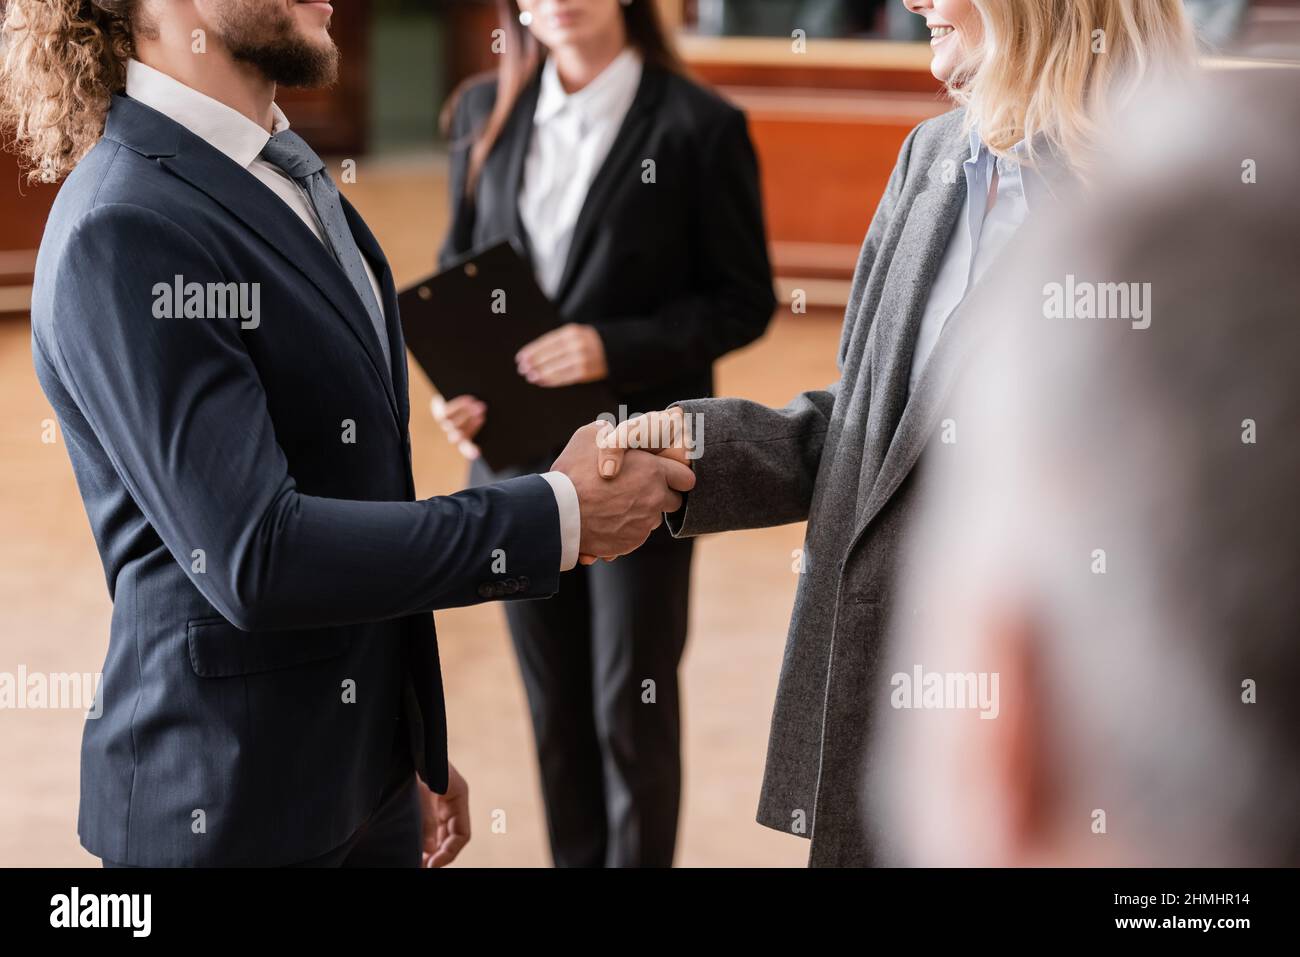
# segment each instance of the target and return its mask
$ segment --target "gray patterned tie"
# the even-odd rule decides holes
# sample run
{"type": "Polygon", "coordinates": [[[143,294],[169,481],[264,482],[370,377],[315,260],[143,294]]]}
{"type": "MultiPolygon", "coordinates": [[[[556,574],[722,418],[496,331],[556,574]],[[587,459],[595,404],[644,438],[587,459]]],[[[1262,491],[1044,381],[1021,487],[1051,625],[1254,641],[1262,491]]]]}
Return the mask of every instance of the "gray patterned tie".
{"type": "Polygon", "coordinates": [[[390,347],[384,319],[363,263],[360,251],[348,226],[337,189],[324,168],[323,162],[304,140],[291,130],[284,130],[273,135],[261,152],[260,157],[283,171],[304,189],[326,234],[332,252],[366,308],[383,353],[386,368],[391,369],[390,347]]]}

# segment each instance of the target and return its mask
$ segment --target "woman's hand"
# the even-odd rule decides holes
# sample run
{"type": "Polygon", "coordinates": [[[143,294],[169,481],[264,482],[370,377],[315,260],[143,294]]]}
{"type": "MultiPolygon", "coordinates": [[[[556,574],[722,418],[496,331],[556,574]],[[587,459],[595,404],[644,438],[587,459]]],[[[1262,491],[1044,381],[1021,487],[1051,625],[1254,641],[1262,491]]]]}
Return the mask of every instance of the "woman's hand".
{"type": "Polygon", "coordinates": [[[544,387],[558,387],[606,379],[608,372],[603,342],[597,330],[589,325],[569,323],[541,336],[523,347],[516,355],[518,373],[532,384],[544,387]]]}
{"type": "Polygon", "coordinates": [[[691,468],[691,453],[696,447],[696,437],[688,433],[688,425],[683,409],[677,405],[664,410],[642,414],[623,421],[602,431],[596,439],[598,449],[597,462],[599,475],[611,479],[619,473],[626,453],[630,448],[651,451],[691,468]]]}
{"type": "Polygon", "coordinates": [[[486,404],[472,395],[461,395],[446,403],[440,395],[435,394],[432,401],[432,413],[443,429],[447,437],[467,459],[476,460],[481,453],[472,440],[484,424],[486,415],[486,404]]]}

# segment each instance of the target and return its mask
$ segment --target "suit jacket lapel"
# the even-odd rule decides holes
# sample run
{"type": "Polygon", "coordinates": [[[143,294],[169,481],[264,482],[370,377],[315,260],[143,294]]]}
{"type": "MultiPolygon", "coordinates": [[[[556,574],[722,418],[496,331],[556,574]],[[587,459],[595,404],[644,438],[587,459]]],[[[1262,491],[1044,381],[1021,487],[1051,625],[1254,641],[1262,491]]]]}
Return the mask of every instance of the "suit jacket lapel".
{"type": "Polygon", "coordinates": [[[370,361],[374,373],[383,382],[395,415],[398,411],[392,393],[392,384],[365,307],[331,253],[285,204],[252,175],[198,137],[152,109],[123,96],[114,96],[104,136],[155,160],[167,170],[206,194],[259,236],[284,259],[285,263],[302,273],[327,298],[355,336],[370,361]]]}
{"type": "Polygon", "coordinates": [[[368,260],[378,279],[392,361],[386,380],[399,422],[405,430],[409,419],[409,402],[406,357],[396,289],[391,269],[375,237],[359,214],[346,198],[341,196],[342,205],[352,233],[363,256],[368,260]]]}
{"type": "Polygon", "coordinates": [[[498,207],[509,221],[494,224],[494,235],[511,235],[516,237],[526,253],[531,255],[529,240],[520,216],[518,199],[521,190],[527,153],[532,137],[534,115],[540,90],[540,68],[521,93],[502,132],[501,139],[504,147],[499,165],[493,166],[492,174],[499,180],[491,185],[500,191],[501,201],[498,207]]]}
{"type": "Polygon", "coordinates": [[[611,193],[631,177],[640,175],[637,151],[644,130],[653,116],[653,108],[666,81],[663,72],[651,64],[646,64],[636,93],[608,154],[593,180],[576,221],[570,246],[555,298],[557,302],[562,302],[585,254],[585,248],[611,193]]]}

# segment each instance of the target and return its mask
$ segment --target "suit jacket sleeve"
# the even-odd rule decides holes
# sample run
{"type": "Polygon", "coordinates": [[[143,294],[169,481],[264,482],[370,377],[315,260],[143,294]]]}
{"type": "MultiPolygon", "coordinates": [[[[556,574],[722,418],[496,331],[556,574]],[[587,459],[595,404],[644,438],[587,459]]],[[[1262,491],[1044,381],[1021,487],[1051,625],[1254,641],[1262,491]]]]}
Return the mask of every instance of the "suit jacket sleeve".
{"type": "Polygon", "coordinates": [[[708,368],[718,357],[760,338],[770,320],[775,304],[762,209],[757,162],[742,111],[728,108],[725,120],[715,125],[695,148],[701,165],[693,172],[695,224],[693,232],[698,241],[697,294],[669,303],[655,315],[623,317],[594,324],[602,338],[611,382],[621,389],[636,390],[655,386],[679,377],[684,369],[708,368]]]}
{"type": "Polygon", "coordinates": [[[154,317],[154,283],[224,281],[214,261],[188,233],[158,213],[125,204],[96,207],[73,229],[55,268],[51,326],[36,344],[77,403],[138,507],[198,590],[229,622],[244,630],[316,627],[380,620],[480,601],[479,585],[493,579],[492,560],[503,550],[512,576],[529,576],[529,598],[556,591],[560,561],[560,529],[555,497],[544,478],[530,476],[449,496],[410,502],[355,501],[317,497],[299,492],[276,438],[261,380],[243,342],[238,320],[154,317]],[[206,569],[195,572],[194,550],[204,550],[206,569]]]}
{"type": "MultiPolygon", "coordinates": [[[[839,380],[827,388],[803,393],[781,410],[743,399],[700,399],[676,403],[695,418],[700,454],[694,463],[697,481],[680,510],[666,518],[673,535],[680,537],[723,531],[779,525],[807,519],[832,412],[841,388],[839,380]]],[[[906,177],[915,130],[905,139],[895,168],[873,218],[858,258],[837,357],[837,367],[842,371],[867,284],[906,177]]]]}

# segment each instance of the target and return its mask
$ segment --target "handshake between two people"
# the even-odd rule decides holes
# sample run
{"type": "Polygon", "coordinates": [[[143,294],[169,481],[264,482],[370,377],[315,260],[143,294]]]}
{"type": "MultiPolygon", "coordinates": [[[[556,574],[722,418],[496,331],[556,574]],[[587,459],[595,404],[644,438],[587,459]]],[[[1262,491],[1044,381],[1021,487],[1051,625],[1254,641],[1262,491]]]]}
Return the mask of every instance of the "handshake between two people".
{"type": "Polygon", "coordinates": [[[580,562],[587,565],[601,559],[612,560],[641,546],[663,520],[663,515],[680,509],[683,495],[694,487],[696,477],[688,461],[682,410],[676,408],[637,416],[616,425],[598,420],[577,430],[551,468],[564,474],[572,481],[579,501],[580,523],[580,562]]]}
{"type": "MultiPolygon", "coordinates": [[[[578,429],[552,468],[565,473],[575,485],[580,505],[580,561],[587,565],[599,559],[611,560],[641,546],[662,520],[662,514],[679,509],[682,494],[694,486],[694,474],[689,465],[682,409],[676,408],[629,419],[616,426],[600,420],[578,429]]],[[[537,386],[552,388],[605,379],[608,371],[602,340],[594,327],[570,322],[525,345],[515,356],[518,374],[537,386]]],[[[487,405],[470,394],[447,401],[435,395],[431,410],[449,439],[467,459],[478,459],[479,451],[473,440],[486,421],[487,405]]]]}

